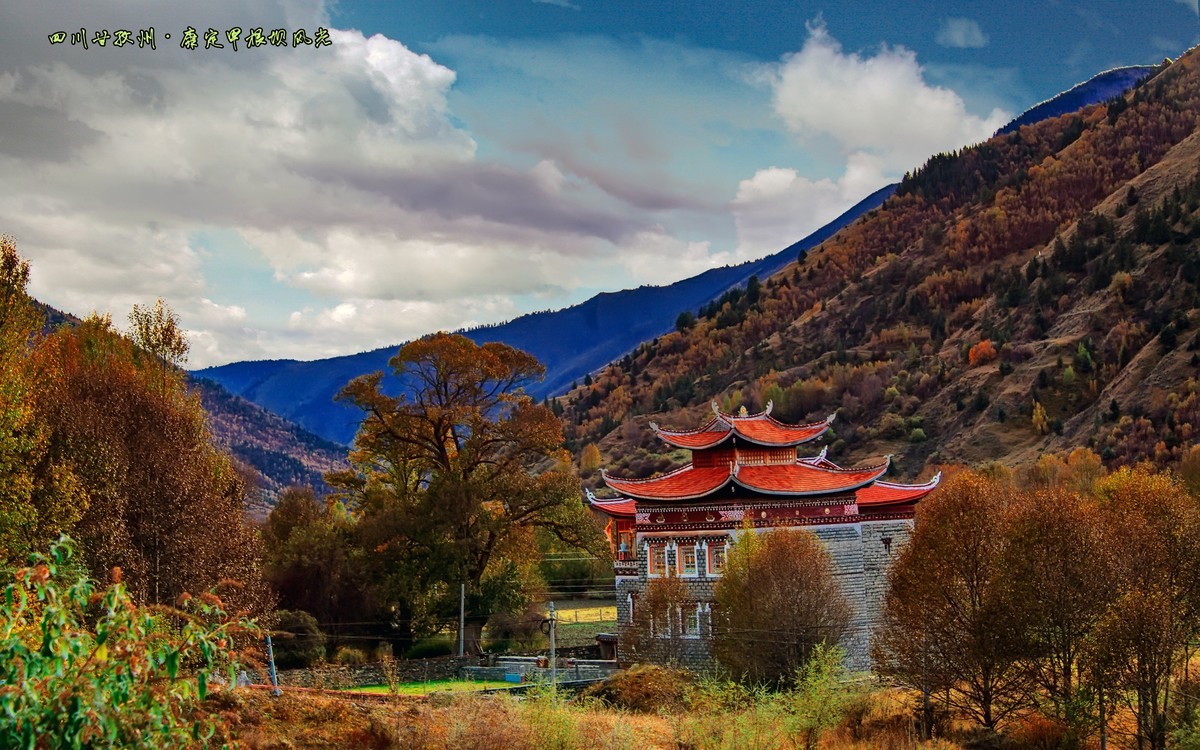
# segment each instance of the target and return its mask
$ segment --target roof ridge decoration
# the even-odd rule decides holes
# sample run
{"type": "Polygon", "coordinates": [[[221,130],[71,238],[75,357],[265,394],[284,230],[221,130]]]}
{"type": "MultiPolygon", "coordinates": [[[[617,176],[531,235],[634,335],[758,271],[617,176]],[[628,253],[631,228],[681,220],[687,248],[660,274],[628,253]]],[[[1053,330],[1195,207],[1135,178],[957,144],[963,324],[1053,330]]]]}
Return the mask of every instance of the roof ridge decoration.
{"type": "Polygon", "coordinates": [[[831,473],[856,473],[866,471],[887,470],[891,462],[891,454],[884,456],[881,463],[868,465],[851,467],[829,466],[822,466],[811,463],[814,459],[798,459],[796,463],[812,468],[831,473]]]}
{"type": "Polygon", "coordinates": [[[731,420],[738,418],[733,415],[724,414],[720,409],[717,402],[714,398],[710,403],[711,408],[715,416],[714,420],[707,423],[697,431],[707,431],[706,428],[716,423],[724,424],[728,428],[732,429],[733,425],[731,420]]]}
{"type": "Polygon", "coordinates": [[[942,475],[939,471],[935,476],[925,483],[913,485],[882,481],[877,481],[857,490],[857,500],[861,507],[884,507],[891,505],[914,503],[936,489],[942,475]]]}
{"type": "Polygon", "coordinates": [[[875,483],[890,488],[905,489],[923,489],[927,488],[931,489],[936,487],[940,482],[943,473],[939,471],[930,479],[923,483],[917,484],[909,484],[880,480],[875,483]]]}

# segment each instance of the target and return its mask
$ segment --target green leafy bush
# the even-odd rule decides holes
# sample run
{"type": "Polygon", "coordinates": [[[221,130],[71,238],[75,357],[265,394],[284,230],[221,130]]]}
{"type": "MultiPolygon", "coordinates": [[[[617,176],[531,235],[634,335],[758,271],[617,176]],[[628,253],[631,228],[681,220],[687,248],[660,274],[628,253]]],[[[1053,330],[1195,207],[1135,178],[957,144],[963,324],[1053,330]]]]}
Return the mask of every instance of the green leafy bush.
{"type": "Polygon", "coordinates": [[[276,614],[278,620],[273,644],[276,666],[282,669],[310,667],[324,658],[326,637],[321,631],[315,618],[310,613],[302,611],[280,610],[276,614]]]}
{"type": "Polygon", "coordinates": [[[119,569],[114,570],[114,583],[102,591],[84,576],[68,576],[73,544],[64,537],[50,547],[49,555],[34,555],[30,566],[16,570],[0,601],[0,744],[7,748],[91,748],[95,747],[158,748],[223,744],[227,737],[220,719],[205,712],[201,703],[222,670],[231,685],[239,663],[232,647],[236,639],[258,634],[251,622],[226,616],[216,595],[182,596],[178,608],[135,605],[121,582],[119,569]]]}
{"type": "Polygon", "coordinates": [[[407,659],[429,658],[449,655],[455,652],[455,644],[450,639],[443,637],[434,637],[417,642],[404,654],[407,659]]]}
{"type": "Polygon", "coordinates": [[[342,646],[337,649],[334,656],[334,661],[340,665],[349,666],[360,666],[366,664],[368,660],[366,652],[360,649],[352,647],[342,646]]]}

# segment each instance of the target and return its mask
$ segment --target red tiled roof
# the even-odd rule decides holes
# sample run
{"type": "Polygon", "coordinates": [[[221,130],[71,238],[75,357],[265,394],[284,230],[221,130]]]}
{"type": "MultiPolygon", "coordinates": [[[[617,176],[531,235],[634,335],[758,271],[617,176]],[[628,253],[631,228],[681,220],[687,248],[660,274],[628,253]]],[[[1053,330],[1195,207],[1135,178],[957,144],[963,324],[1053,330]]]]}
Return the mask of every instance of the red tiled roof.
{"type": "Polygon", "coordinates": [[[652,427],[664,441],[677,447],[694,450],[714,447],[734,435],[755,443],[768,446],[793,446],[808,442],[818,437],[828,429],[833,416],[819,422],[801,425],[787,425],[770,416],[771,404],[764,411],[754,415],[742,416],[729,415],[717,410],[714,403],[715,416],[698,429],[687,431],[662,430],[652,423],[652,427]]]}
{"type": "Polygon", "coordinates": [[[745,488],[771,494],[792,495],[812,495],[829,494],[853,490],[880,477],[886,472],[888,465],[886,461],[877,466],[848,469],[832,469],[801,462],[777,465],[741,466],[735,476],[735,481],[745,488]]]}
{"type": "Polygon", "coordinates": [[[871,506],[914,502],[926,496],[936,488],[940,480],[941,474],[939,473],[926,483],[918,485],[909,485],[886,482],[877,482],[859,489],[856,494],[857,502],[860,506],[871,506]]]}
{"type": "Polygon", "coordinates": [[[611,516],[620,517],[628,517],[633,518],[636,514],[636,501],[631,499],[621,498],[599,500],[601,499],[589,498],[590,505],[597,510],[611,516]]]}
{"type": "Polygon", "coordinates": [[[602,476],[607,485],[615,491],[633,498],[652,500],[670,500],[693,499],[705,496],[723,487],[731,477],[731,470],[726,466],[699,468],[693,468],[690,464],[666,474],[646,479],[635,480],[615,478],[602,471],[602,476]]]}
{"type": "Polygon", "coordinates": [[[661,476],[638,480],[625,480],[601,474],[609,487],[622,494],[633,498],[647,500],[680,500],[701,498],[722,489],[731,480],[743,489],[770,494],[793,496],[822,495],[853,491],[883,475],[889,465],[887,460],[876,466],[847,469],[832,469],[801,462],[747,466],[737,466],[735,471],[726,466],[697,468],[690,465],[661,476]]]}
{"type": "Polygon", "coordinates": [[[658,429],[656,425],[651,424],[660,438],[674,446],[693,450],[714,447],[728,438],[733,431],[731,425],[715,417],[696,430],[690,431],[674,431],[658,429]]]}

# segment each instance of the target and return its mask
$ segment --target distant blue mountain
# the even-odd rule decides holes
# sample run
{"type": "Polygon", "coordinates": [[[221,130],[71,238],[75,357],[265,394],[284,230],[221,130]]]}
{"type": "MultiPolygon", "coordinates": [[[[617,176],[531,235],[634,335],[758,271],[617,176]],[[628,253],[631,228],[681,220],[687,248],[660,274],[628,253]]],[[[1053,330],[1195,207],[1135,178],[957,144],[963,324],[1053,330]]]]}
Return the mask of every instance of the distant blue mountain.
{"type": "Polygon", "coordinates": [[[1106,71],[1054,97],[1031,108],[999,130],[996,134],[1005,134],[1016,130],[1023,126],[1077,111],[1086,106],[1107,100],[1122,94],[1155,72],[1158,68],[1154,66],[1129,66],[1106,71]]]}
{"type": "MultiPolygon", "coordinates": [[[[695,310],[733,287],[745,284],[751,276],[767,278],[868,211],[881,205],[895,190],[895,184],[880,189],[816,232],[772,255],[756,261],[714,269],[672,284],[599,294],[579,304],[560,310],[528,314],[503,324],[469,330],[462,333],[477,343],[498,341],[529,352],[547,366],[546,379],[528,390],[537,398],[563,392],[575,381],[629,352],[639,344],[671,330],[680,311],[695,310]]],[[[335,395],[353,377],[386,368],[400,344],[367,352],[313,361],[277,360],[239,362],[195,371],[197,376],[218,382],[224,388],[290,420],[328,440],[349,445],[362,415],[354,408],[333,401],[335,395]]]]}
{"type": "MultiPolygon", "coordinates": [[[[503,324],[469,330],[463,334],[477,343],[499,341],[534,354],[547,368],[546,379],[529,390],[536,397],[560,394],[574,381],[633,350],[638,344],[671,330],[680,311],[695,310],[756,275],[763,280],[878,205],[893,193],[897,185],[889,185],[869,196],[820,230],[772,255],[757,261],[711,270],[673,284],[599,294],[579,304],[560,310],[528,314],[503,324]]],[[[196,375],[218,382],[224,388],[290,420],[328,440],[347,445],[353,440],[361,414],[353,408],[332,400],[348,381],[362,374],[385,369],[400,344],[363,353],[313,361],[279,360],[240,362],[196,371],[196,375]]],[[[1024,125],[1065,114],[1121,94],[1157,70],[1152,65],[1109,70],[1041,104],[1035,106],[997,132],[1008,133],[1024,125]]]]}

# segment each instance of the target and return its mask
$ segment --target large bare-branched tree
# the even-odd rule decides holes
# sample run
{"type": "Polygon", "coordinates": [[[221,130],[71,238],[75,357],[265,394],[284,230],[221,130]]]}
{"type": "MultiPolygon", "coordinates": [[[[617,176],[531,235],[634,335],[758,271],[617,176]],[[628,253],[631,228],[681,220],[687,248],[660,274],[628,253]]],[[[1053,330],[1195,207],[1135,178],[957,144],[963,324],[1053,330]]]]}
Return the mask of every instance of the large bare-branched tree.
{"type": "Polygon", "coordinates": [[[667,575],[650,580],[641,595],[636,599],[630,625],[621,635],[623,658],[675,665],[682,664],[687,639],[699,635],[694,629],[688,634],[689,618],[694,617],[696,602],[690,598],[685,583],[669,569],[667,575]]]}

